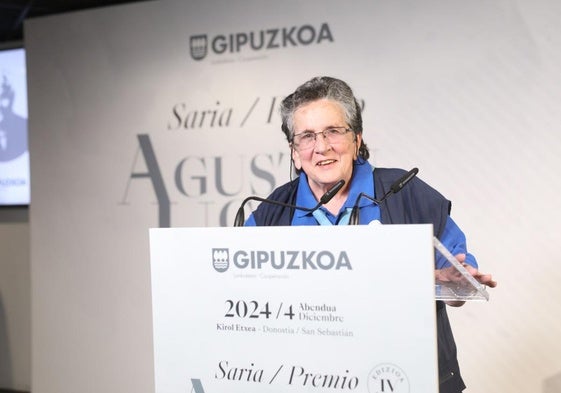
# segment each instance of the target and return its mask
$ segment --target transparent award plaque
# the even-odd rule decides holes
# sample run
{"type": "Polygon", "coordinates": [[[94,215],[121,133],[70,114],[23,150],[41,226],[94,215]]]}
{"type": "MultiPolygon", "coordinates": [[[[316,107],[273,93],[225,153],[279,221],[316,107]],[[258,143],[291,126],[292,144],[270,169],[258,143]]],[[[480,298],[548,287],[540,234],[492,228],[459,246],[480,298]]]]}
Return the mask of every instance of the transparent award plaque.
{"type": "Polygon", "coordinates": [[[440,273],[435,280],[435,296],[437,300],[454,301],[489,301],[489,295],[486,286],[478,282],[466,269],[446,248],[435,236],[433,239],[434,246],[438,252],[444,256],[450,264],[450,266],[440,270],[440,273]]]}

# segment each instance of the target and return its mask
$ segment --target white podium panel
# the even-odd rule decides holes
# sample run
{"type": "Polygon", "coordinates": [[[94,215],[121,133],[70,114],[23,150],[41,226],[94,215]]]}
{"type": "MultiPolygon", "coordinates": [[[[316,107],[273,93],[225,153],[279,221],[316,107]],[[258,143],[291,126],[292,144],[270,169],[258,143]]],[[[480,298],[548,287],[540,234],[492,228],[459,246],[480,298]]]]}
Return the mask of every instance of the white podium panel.
{"type": "Polygon", "coordinates": [[[438,392],[434,287],[434,256],[431,225],[380,225],[376,226],[194,228],[150,229],[153,310],[155,380],[157,393],[227,393],[310,392],[438,392]]]}

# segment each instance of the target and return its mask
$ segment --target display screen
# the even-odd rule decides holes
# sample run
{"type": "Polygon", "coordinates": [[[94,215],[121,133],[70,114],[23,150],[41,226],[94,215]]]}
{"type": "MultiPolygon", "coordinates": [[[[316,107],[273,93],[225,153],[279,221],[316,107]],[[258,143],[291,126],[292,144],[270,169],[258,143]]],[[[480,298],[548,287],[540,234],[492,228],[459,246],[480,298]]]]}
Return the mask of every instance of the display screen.
{"type": "Polygon", "coordinates": [[[0,205],[28,205],[30,201],[30,182],[28,136],[28,115],[25,52],[22,48],[0,50],[0,205]]]}

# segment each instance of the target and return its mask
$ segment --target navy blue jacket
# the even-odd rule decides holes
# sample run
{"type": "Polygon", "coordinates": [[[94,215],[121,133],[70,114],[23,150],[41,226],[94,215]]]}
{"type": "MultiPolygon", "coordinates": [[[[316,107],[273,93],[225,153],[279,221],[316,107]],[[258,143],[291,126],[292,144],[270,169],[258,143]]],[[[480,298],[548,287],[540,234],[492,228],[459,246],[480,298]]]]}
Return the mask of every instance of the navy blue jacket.
{"type": "MultiPolygon", "coordinates": [[[[380,206],[382,224],[433,224],[434,234],[438,237],[442,234],[446,221],[451,209],[451,202],[446,199],[437,191],[418,178],[413,178],[401,191],[388,197],[380,206]]],[[[458,393],[464,390],[465,386],[460,374],[455,343],[444,302],[437,301],[437,332],[440,393],[458,393]]],[[[291,226],[294,209],[277,205],[262,203],[253,213],[257,226],[291,226]]],[[[406,172],[401,169],[377,168],[374,170],[375,196],[378,200],[390,189],[391,185],[406,172]]],[[[268,198],[288,204],[294,204],[299,180],[297,179],[278,187],[268,198]]]]}

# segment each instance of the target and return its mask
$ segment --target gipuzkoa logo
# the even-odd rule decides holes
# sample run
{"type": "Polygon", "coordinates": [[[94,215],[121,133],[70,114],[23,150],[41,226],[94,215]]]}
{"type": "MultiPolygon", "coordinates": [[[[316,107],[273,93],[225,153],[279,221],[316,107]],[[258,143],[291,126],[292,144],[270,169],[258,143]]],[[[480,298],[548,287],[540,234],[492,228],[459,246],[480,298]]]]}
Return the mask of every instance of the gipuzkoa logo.
{"type": "MultiPolygon", "coordinates": [[[[309,251],[291,251],[239,250],[232,253],[232,265],[239,269],[265,269],[269,267],[278,270],[337,270],[342,269],[353,270],[348,255],[345,251],[335,252],[324,250],[319,251],[315,250],[309,251]]],[[[226,248],[212,248],[212,260],[213,266],[216,271],[221,273],[227,271],[230,266],[230,250],[226,248]]]]}
{"type": "Polygon", "coordinates": [[[213,266],[215,270],[221,273],[227,271],[229,267],[229,250],[224,248],[212,248],[212,260],[213,266]]]}
{"type": "Polygon", "coordinates": [[[209,48],[214,55],[222,55],[226,53],[239,53],[243,51],[258,51],[290,47],[305,46],[316,44],[320,44],[325,41],[334,42],[333,35],[327,23],[323,23],[319,26],[315,26],[308,24],[297,26],[278,28],[274,28],[256,31],[229,34],[225,35],[215,35],[209,42],[207,34],[201,34],[190,36],[190,49],[191,57],[195,60],[202,60],[208,55],[209,48]],[[210,49],[208,44],[210,41],[210,49]]]}
{"type": "Polygon", "coordinates": [[[371,393],[409,393],[410,389],[409,382],[406,374],[400,368],[392,364],[387,363],[378,365],[371,370],[368,376],[367,384],[368,392],[371,393]]]}
{"type": "Polygon", "coordinates": [[[190,37],[190,49],[191,55],[194,60],[202,60],[207,54],[207,35],[196,35],[190,37]]]}

